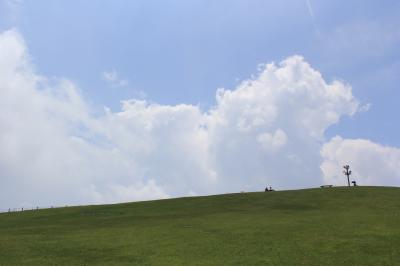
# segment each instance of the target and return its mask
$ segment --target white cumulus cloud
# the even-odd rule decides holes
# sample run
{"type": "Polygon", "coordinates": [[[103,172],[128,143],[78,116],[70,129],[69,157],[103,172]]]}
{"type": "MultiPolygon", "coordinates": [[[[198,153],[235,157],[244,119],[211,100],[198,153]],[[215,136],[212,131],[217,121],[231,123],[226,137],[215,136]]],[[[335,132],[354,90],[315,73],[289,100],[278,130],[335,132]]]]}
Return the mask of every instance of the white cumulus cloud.
{"type": "Polygon", "coordinates": [[[375,185],[400,186],[400,149],[392,147],[380,145],[369,140],[361,139],[344,139],[338,136],[333,138],[323,146],[321,153],[324,160],[321,166],[324,176],[325,182],[337,185],[347,185],[347,180],[341,171],[343,165],[350,164],[352,172],[351,178],[361,185],[375,185]]]}
{"type": "Polygon", "coordinates": [[[110,71],[103,71],[101,76],[103,80],[107,82],[110,86],[115,87],[122,87],[128,85],[128,81],[124,79],[120,78],[116,70],[114,69],[110,71]]]}
{"type": "Polygon", "coordinates": [[[257,139],[262,146],[267,150],[279,149],[281,146],[285,145],[287,141],[287,137],[286,133],[283,130],[280,129],[276,130],[274,134],[268,133],[263,133],[258,136],[257,139]]]}
{"type": "MultiPolygon", "coordinates": [[[[236,89],[217,89],[215,106],[203,112],[198,106],[188,104],[164,105],[136,99],[128,99],[122,102],[121,110],[113,112],[106,108],[103,115],[93,115],[78,89],[72,82],[62,78],[50,80],[37,74],[31,64],[24,40],[18,32],[11,30],[0,34],[0,148],[0,208],[17,207],[23,205],[48,205],[100,203],[242,191],[261,190],[268,184],[278,189],[317,186],[324,182],[320,165],[326,158],[321,155],[325,130],[339,121],[342,116],[353,115],[362,108],[352,94],[351,86],[339,81],[328,82],[300,56],[292,56],[277,64],[271,63],[263,66],[255,76],[242,82],[236,89]]],[[[117,74],[111,72],[104,78],[118,81],[117,74]]]]}

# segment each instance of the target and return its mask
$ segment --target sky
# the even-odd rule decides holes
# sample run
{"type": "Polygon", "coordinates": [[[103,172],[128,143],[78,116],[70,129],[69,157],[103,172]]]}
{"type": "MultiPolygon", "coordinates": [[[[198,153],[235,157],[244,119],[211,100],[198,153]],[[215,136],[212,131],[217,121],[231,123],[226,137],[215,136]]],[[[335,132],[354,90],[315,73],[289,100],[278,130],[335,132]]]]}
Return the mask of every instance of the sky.
{"type": "Polygon", "coordinates": [[[28,206],[46,206],[107,203],[261,190],[267,185],[279,189],[293,189],[319,186],[323,184],[347,185],[341,169],[345,163],[351,166],[354,180],[361,185],[400,186],[400,125],[398,121],[400,92],[400,2],[395,0],[375,1],[364,0],[342,1],[291,0],[269,1],[248,0],[212,1],[50,1],[0,0],[0,209],[28,206]]]}

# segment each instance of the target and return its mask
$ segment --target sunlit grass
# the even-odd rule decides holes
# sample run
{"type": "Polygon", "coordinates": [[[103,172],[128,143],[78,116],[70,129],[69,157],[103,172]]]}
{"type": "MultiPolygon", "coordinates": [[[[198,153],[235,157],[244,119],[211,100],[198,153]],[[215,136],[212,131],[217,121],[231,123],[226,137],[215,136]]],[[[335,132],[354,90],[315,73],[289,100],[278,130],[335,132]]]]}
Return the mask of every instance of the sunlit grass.
{"type": "Polygon", "coordinates": [[[306,265],[396,265],[400,260],[400,188],[352,187],[273,192],[246,193],[164,200],[113,205],[74,207],[0,214],[0,265],[119,265],[139,264],[144,265],[306,265]]]}

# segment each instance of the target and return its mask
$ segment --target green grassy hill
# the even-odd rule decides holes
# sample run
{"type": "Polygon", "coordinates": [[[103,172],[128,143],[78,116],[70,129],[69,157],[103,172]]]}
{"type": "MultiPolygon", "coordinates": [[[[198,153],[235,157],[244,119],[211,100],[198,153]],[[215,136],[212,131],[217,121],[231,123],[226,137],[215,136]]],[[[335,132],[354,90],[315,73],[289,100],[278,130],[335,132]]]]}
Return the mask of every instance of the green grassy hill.
{"type": "Polygon", "coordinates": [[[230,194],[224,195],[175,199],[99,206],[73,207],[0,214],[0,265],[191,265],[400,265],[400,188],[352,187],[347,188],[313,189],[292,191],[230,194]]]}

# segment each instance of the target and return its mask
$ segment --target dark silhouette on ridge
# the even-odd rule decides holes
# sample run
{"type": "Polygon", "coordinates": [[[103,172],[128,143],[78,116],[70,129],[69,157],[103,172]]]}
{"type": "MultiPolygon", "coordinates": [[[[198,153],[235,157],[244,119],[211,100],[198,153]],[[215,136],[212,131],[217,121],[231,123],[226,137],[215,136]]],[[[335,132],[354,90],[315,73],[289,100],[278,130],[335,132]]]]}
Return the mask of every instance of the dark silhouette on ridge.
{"type": "Polygon", "coordinates": [[[342,167],[346,170],[343,170],[344,175],[348,176],[347,177],[348,185],[350,188],[350,180],[349,178],[352,172],[353,171],[349,170],[350,166],[349,165],[346,165],[342,167]]]}
{"type": "Polygon", "coordinates": [[[265,188],[265,192],[267,192],[274,191],[270,185],[269,189],[268,186],[265,188]]]}

